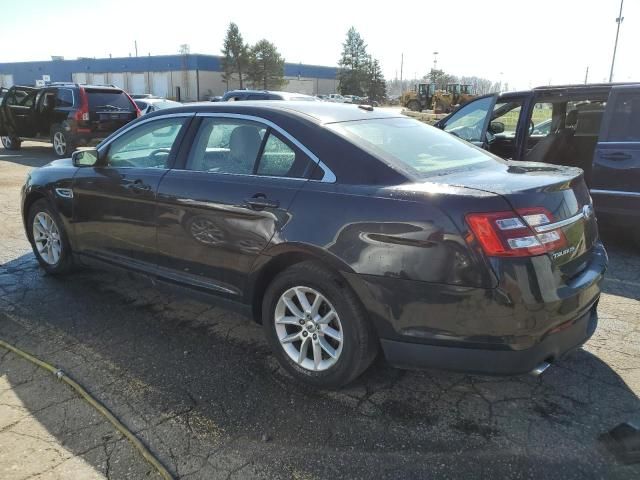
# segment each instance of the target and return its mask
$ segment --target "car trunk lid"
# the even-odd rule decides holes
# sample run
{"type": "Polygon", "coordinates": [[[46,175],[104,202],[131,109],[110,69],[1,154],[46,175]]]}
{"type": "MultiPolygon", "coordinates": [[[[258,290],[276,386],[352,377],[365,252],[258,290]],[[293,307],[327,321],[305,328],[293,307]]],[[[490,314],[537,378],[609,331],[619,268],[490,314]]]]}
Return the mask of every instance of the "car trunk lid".
{"type": "Polygon", "coordinates": [[[467,172],[456,172],[429,178],[429,181],[471,188],[501,195],[537,235],[552,236],[554,231],[565,238],[550,245],[548,253],[554,263],[561,268],[563,275],[570,277],[577,275],[584,266],[587,254],[598,240],[597,225],[589,193],[581,169],[538,163],[509,161],[502,163],[497,163],[485,169],[476,170],[472,176],[467,172]],[[546,216],[541,214],[543,210],[547,212],[546,216]]]}

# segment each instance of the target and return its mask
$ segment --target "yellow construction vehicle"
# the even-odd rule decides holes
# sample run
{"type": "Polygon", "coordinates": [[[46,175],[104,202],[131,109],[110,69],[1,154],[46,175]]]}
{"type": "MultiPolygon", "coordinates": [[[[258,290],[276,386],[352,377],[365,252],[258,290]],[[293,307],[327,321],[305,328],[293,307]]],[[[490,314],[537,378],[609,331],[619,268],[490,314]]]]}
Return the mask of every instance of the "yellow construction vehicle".
{"type": "Polygon", "coordinates": [[[433,108],[435,113],[449,113],[468,102],[476,96],[473,92],[473,87],[469,84],[463,84],[453,83],[447,85],[445,90],[437,90],[433,97],[433,108]]]}
{"type": "Polygon", "coordinates": [[[410,110],[419,112],[425,109],[431,109],[434,95],[436,88],[435,84],[420,83],[414,86],[413,90],[410,90],[403,93],[400,100],[401,105],[410,110]]]}

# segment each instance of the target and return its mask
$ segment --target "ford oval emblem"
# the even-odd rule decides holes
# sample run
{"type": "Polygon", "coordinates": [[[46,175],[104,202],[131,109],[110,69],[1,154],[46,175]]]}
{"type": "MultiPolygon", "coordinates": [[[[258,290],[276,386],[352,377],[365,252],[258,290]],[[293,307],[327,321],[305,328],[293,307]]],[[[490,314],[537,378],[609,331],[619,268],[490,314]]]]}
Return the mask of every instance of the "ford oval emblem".
{"type": "Polygon", "coordinates": [[[592,205],[588,204],[586,206],[585,204],[582,210],[583,217],[588,220],[589,219],[594,216],[594,210],[592,205]]]}

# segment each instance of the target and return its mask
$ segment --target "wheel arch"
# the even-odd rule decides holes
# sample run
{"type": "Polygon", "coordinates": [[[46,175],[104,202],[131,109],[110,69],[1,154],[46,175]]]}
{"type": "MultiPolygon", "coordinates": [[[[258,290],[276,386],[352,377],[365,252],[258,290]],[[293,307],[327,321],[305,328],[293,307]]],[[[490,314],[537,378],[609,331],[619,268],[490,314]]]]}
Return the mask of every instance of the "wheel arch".
{"type": "Polygon", "coordinates": [[[280,273],[293,265],[307,261],[316,261],[337,274],[344,288],[351,288],[341,272],[354,273],[353,269],[346,263],[339,258],[318,247],[299,244],[288,244],[286,245],[279,245],[261,255],[250,278],[250,302],[252,318],[257,323],[262,324],[262,303],[266,289],[272,280],[280,273]]]}
{"type": "Polygon", "coordinates": [[[31,242],[31,233],[29,228],[27,228],[27,223],[30,209],[35,202],[41,199],[49,200],[45,192],[38,190],[33,189],[28,192],[25,196],[23,204],[22,214],[23,220],[23,224],[28,237],[31,242]]]}

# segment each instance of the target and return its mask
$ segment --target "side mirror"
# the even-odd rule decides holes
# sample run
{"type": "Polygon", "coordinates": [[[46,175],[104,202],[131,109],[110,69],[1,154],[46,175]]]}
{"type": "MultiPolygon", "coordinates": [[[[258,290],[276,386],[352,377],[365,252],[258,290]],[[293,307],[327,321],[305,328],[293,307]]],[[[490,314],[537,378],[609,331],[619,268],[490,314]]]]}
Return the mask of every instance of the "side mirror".
{"type": "Polygon", "coordinates": [[[489,128],[489,132],[495,135],[495,134],[499,134],[504,132],[505,130],[505,124],[501,122],[497,121],[493,121],[492,123],[491,121],[489,128]]]}
{"type": "Polygon", "coordinates": [[[90,149],[76,150],[72,155],[72,161],[74,166],[79,167],[89,167],[96,166],[99,161],[99,151],[95,148],[88,148],[90,149]]]}

